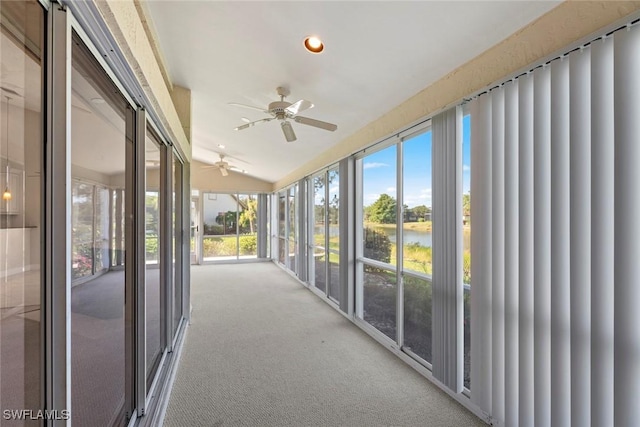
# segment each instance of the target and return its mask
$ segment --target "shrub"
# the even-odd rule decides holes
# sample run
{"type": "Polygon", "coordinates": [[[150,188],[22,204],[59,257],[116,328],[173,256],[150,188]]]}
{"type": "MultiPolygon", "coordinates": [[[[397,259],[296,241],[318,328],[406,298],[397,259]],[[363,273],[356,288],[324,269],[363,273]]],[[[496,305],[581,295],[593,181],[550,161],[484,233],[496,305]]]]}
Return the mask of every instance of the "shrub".
{"type": "Polygon", "coordinates": [[[390,262],[391,254],[391,243],[388,237],[385,233],[376,231],[376,230],[366,227],[364,230],[364,244],[363,253],[364,257],[388,263],[390,262]]]}
{"type": "Polygon", "coordinates": [[[239,243],[240,255],[255,255],[257,252],[257,235],[241,235],[239,238],[239,243]]]}

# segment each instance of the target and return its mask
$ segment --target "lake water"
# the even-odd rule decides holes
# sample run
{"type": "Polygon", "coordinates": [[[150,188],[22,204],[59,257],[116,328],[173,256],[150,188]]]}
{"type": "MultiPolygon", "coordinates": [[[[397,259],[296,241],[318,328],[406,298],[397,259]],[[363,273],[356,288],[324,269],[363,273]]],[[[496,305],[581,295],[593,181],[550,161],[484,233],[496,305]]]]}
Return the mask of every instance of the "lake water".
{"type": "MultiPolygon", "coordinates": [[[[404,230],[404,244],[414,243],[418,243],[423,246],[430,247],[432,240],[432,233],[428,232],[411,230],[404,230]]],[[[396,238],[395,229],[380,227],[373,227],[376,231],[387,235],[392,243],[396,243],[396,238]]],[[[329,228],[330,237],[338,236],[339,231],[339,227],[331,225],[329,228]]],[[[315,234],[320,234],[324,233],[324,226],[315,226],[315,234]]]]}
{"type": "MultiPolygon", "coordinates": [[[[432,233],[430,232],[411,230],[404,230],[403,239],[403,244],[407,245],[411,243],[417,243],[425,247],[431,247],[432,243],[432,233]]],[[[374,229],[378,232],[386,234],[389,238],[392,243],[396,243],[396,230],[391,228],[375,227],[374,229]]]]}

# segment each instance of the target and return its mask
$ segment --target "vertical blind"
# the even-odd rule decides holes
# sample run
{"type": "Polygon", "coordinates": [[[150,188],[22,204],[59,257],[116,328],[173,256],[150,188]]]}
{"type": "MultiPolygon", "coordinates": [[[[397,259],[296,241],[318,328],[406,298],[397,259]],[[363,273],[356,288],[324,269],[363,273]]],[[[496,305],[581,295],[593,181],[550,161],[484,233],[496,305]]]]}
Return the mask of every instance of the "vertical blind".
{"type": "Polygon", "coordinates": [[[500,423],[509,426],[635,426],[640,418],[640,277],[637,266],[640,253],[640,27],[631,25],[485,93],[471,102],[471,206],[473,230],[471,238],[471,400],[500,423]]]}

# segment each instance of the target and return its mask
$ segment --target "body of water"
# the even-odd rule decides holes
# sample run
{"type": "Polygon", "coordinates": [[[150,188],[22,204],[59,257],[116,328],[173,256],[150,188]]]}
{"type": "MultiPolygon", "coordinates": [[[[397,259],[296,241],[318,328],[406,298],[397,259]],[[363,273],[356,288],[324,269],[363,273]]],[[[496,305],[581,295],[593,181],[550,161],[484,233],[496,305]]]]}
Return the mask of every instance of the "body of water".
{"type": "MultiPolygon", "coordinates": [[[[417,243],[425,247],[431,247],[432,243],[432,232],[410,230],[404,230],[403,237],[403,242],[405,246],[411,243],[417,243]]],[[[389,238],[392,243],[396,243],[396,230],[392,228],[378,227],[374,227],[375,231],[386,234],[389,238]]]]}
{"type": "MultiPolygon", "coordinates": [[[[432,247],[432,232],[428,231],[408,230],[404,230],[404,245],[412,243],[417,243],[424,247],[432,247]]],[[[373,227],[376,231],[387,235],[392,243],[396,243],[396,229],[383,227],[373,227]]],[[[470,234],[469,230],[463,230],[463,248],[467,251],[470,247],[470,234]]],[[[336,225],[330,225],[329,230],[330,237],[338,236],[339,232],[339,227],[336,225]]],[[[315,234],[324,234],[324,225],[315,227],[315,234]]]]}

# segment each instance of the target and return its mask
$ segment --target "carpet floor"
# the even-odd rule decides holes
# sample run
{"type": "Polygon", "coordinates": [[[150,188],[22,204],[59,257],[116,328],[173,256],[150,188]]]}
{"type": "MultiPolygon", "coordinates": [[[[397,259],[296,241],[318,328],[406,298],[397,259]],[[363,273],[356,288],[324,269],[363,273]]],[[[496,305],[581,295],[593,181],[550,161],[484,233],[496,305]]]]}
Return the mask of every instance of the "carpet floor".
{"type": "Polygon", "coordinates": [[[395,356],[272,263],[193,266],[191,286],[192,316],[164,422],[166,426],[467,426],[486,426],[482,421],[395,356]]]}

